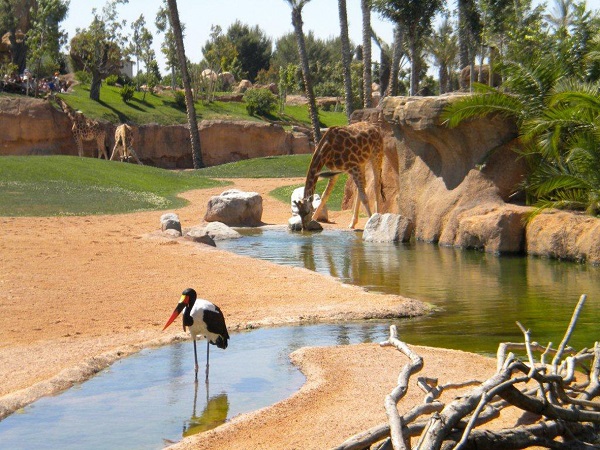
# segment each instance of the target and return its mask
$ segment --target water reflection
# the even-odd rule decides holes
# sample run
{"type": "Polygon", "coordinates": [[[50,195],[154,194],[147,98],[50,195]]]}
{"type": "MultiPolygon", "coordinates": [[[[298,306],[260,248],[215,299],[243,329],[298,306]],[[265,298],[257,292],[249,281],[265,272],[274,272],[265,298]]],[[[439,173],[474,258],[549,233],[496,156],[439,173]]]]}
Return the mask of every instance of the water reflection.
{"type": "Polygon", "coordinates": [[[299,266],[339,278],[344,282],[361,286],[370,290],[402,295],[437,304],[443,311],[430,317],[400,322],[399,326],[409,342],[488,353],[494,352],[499,342],[522,338],[515,324],[517,319],[533,331],[532,338],[541,342],[560,342],[580,294],[587,293],[588,300],[573,339],[574,346],[590,346],[598,337],[595,324],[600,316],[600,267],[530,257],[498,256],[479,252],[441,247],[427,243],[395,244],[362,242],[361,233],[343,232],[327,230],[321,233],[303,234],[271,229],[247,231],[244,239],[219,242],[219,248],[285,265],[299,266]]]}
{"type": "Polygon", "coordinates": [[[228,416],[229,408],[229,403],[227,394],[223,392],[214,396],[209,399],[209,383],[203,384],[206,394],[206,404],[201,414],[197,416],[196,412],[198,393],[200,383],[195,382],[194,385],[194,399],[192,417],[184,422],[182,436],[186,437],[215,428],[225,422],[228,416]]]}

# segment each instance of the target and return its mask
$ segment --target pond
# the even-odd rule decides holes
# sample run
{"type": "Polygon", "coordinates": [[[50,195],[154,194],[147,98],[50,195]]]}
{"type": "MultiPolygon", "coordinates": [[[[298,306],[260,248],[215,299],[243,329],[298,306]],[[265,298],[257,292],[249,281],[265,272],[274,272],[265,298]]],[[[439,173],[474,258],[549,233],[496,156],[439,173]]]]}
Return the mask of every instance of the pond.
{"type": "Polygon", "coordinates": [[[190,340],[159,348],[148,349],[117,362],[91,379],[56,396],[43,398],[0,422],[0,448],[26,450],[159,449],[186,436],[208,430],[239,414],[259,409],[286,398],[298,391],[304,382],[304,377],[290,361],[289,354],[301,347],[376,342],[388,339],[388,325],[380,323],[352,324],[270,328],[232,334],[230,344],[225,352],[212,346],[210,354],[210,381],[207,387],[203,380],[206,347],[201,340],[198,346],[201,382],[194,383],[193,347],[190,340]]]}
{"type": "MultiPolygon", "coordinates": [[[[597,322],[600,316],[600,267],[528,257],[500,257],[480,252],[438,247],[428,243],[394,244],[364,243],[359,232],[326,231],[312,234],[292,233],[286,230],[265,228],[245,231],[242,239],[218,242],[218,248],[280,264],[304,267],[374,291],[396,294],[433,303],[439,309],[431,316],[395,321],[402,339],[409,343],[493,354],[500,342],[523,340],[515,324],[517,320],[532,331],[532,341],[560,343],[580,294],[587,293],[588,299],[571,342],[574,347],[592,346],[599,337],[597,322]]],[[[42,399],[0,422],[0,448],[39,449],[71,448],[158,449],[185,436],[212,428],[237,415],[264,407],[290,396],[301,387],[304,378],[288,359],[292,351],[304,346],[378,342],[386,339],[391,321],[354,324],[334,324],[263,329],[233,334],[228,350],[211,350],[211,381],[208,387],[201,381],[197,386],[193,381],[193,349],[190,341],[144,351],[116,363],[92,379],[57,396],[42,399]]],[[[202,376],[205,347],[202,340],[198,348],[202,376]]]]}
{"type": "Polygon", "coordinates": [[[532,339],[544,344],[550,341],[557,344],[561,341],[575,306],[581,294],[587,294],[587,301],[571,342],[576,347],[591,346],[599,339],[598,324],[600,317],[600,267],[533,257],[513,256],[499,256],[482,252],[441,247],[423,242],[405,244],[371,243],[363,242],[361,232],[327,230],[317,233],[295,233],[279,228],[243,230],[244,238],[235,240],[218,241],[217,246],[222,249],[284,265],[299,266],[338,278],[344,282],[364,287],[372,291],[402,295],[434,304],[442,310],[428,317],[398,323],[400,336],[409,343],[450,348],[483,353],[495,353],[499,342],[522,340],[522,335],[515,324],[517,320],[532,331],[532,339]]]}

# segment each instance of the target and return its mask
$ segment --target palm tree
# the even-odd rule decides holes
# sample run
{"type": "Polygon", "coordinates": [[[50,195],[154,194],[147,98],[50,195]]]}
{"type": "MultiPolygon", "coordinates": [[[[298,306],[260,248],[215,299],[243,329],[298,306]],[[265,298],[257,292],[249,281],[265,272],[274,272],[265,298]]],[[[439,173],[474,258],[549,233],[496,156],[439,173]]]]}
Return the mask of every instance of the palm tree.
{"type": "Polygon", "coordinates": [[[188,122],[190,130],[191,146],[194,169],[198,169],[204,167],[201,153],[200,140],[195,108],[190,78],[187,66],[187,61],[185,53],[181,23],[180,22],[176,0],[167,0],[169,11],[171,26],[174,34],[177,53],[181,71],[184,86],[187,114],[188,122]]]}
{"type": "Polygon", "coordinates": [[[363,104],[364,108],[370,108],[372,103],[372,79],[371,62],[372,58],[371,51],[371,22],[370,18],[371,8],[370,0],[361,0],[362,19],[363,55],[363,104]]]}
{"type": "Polygon", "coordinates": [[[451,74],[457,64],[458,48],[458,40],[448,17],[445,17],[441,24],[428,40],[427,48],[439,69],[438,71],[439,75],[440,94],[447,92],[452,91],[452,85],[451,74]]]}
{"type": "Polygon", "coordinates": [[[345,97],[345,108],[347,117],[349,122],[353,109],[352,83],[351,74],[351,58],[347,14],[346,0],[338,0],[341,35],[342,51],[342,59],[344,75],[345,97]]]}
{"type": "Polygon", "coordinates": [[[393,96],[398,95],[398,83],[400,68],[400,63],[404,53],[404,33],[401,24],[396,23],[394,30],[394,39],[391,65],[390,72],[390,77],[387,90],[385,95],[393,96]]]}
{"type": "Polygon", "coordinates": [[[319,142],[321,137],[320,129],[320,125],[312,81],[310,74],[310,69],[303,30],[302,9],[310,0],[286,0],[292,9],[292,23],[294,28],[301,64],[306,95],[308,100],[309,108],[309,113],[313,129],[314,137],[315,142],[319,142]]]}
{"type": "Polygon", "coordinates": [[[430,34],[433,17],[442,5],[442,0],[373,0],[373,7],[383,15],[391,20],[396,24],[401,26],[404,31],[408,44],[408,51],[411,63],[410,95],[417,95],[419,82],[419,78],[421,55],[424,39],[430,34]]]}

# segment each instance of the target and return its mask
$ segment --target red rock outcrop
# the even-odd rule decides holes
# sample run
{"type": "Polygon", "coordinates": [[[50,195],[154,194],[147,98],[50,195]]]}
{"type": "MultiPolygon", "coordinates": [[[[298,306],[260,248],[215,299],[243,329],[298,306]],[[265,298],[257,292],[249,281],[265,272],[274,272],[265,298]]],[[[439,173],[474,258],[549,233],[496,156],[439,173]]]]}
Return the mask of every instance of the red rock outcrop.
{"type": "MultiPolygon", "coordinates": [[[[18,155],[55,154],[78,155],[71,131],[71,123],[66,115],[47,101],[22,97],[2,97],[0,101],[0,155],[18,155]]],[[[307,136],[301,133],[286,132],[280,125],[246,121],[207,120],[200,122],[199,127],[203,160],[205,165],[209,166],[251,158],[280,155],[310,153],[313,148],[307,136]]],[[[134,140],[134,148],[143,163],[164,168],[193,168],[190,150],[190,138],[187,126],[183,125],[163,126],[156,124],[138,126],[132,125],[134,140]]],[[[115,124],[104,123],[107,129],[107,145],[109,152],[113,149],[115,124]]],[[[84,142],[84,156],[95,156],[95,142],[84,142]]]]}
{"type": "MultiPolygon", "coordinates": [[[[352,117],[353,121],[366,120],[380,123],[385,136],[384,189],[387,199],[381,212],[400,213],[415,224],[415,239],[436,243],[440,245],[479,249],[495,253],[527,253],[541,256],[600,263],[600,220],[583,215],[564,212],[541,214],[527,225],[526,218],[531,208],[512,203],[519,183],[526,173],[525,163],[514,150],[519,148],[516,126],[510,120],[494,117],[467,121],[452,130],[442,123],[441,114],[446,105],[460,97],[451,95],[436,97],[397,97],[384,99],[382,106],[383,121],[379,110],[358,110],[352,117]]],[[[349,182],[346,188],[343,207],[351,207],[354,194],[353,184],[349,182]]],[[[372,193],[371,178],[368,170],[367,193],[372,193]]]]}

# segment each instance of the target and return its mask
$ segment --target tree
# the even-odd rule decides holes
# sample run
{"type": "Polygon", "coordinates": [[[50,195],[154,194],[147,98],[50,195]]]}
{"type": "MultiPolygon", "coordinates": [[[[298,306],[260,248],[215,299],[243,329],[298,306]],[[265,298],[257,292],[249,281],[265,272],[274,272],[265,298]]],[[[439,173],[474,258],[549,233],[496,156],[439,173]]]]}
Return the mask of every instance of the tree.
{"type": "Polygon", "coordinates": [[[314,137],[315,142],[319,142],[321,137],[320,129],[320,125],[314,92],[310,72],[309,61],[306,50],[306,45],[303,31],[302,8],[311,0],[286,0],[290,5],[292,9],[292,23],[294,27],[298,50],[301,64],[306,95],[308,100],[309,108],[309,113],[313,129],[314,137]]]}
{"type": "Polygon", "coordinates": [[[185,95],[188,122],[190,130],[191,146],[194,169],[198,169],[204,167],[201,152],[199,132],[198,127],[190,79],[187,67],[187,62],[184,45],[182,27],[179,19],[179,15],[176,0],[167,0],[171,27],[173,31],[179,64],[181,69],[185,95]]]}
{"type": "Polygon", "coordinates": [[[272,42],[258,26],[253,27],[243,24],[239,21],[235,21],[228,29],[226,35],[228,39],[232,42],[237,51],[237,57],[241,66],[242,71],[251,82],[255,82],[258,72],[262,70],[268,70],[272,53],[272,42]]]}
{"type": "Polygon", "coordinates": [[[371,9],[371,4],[370,0],[361,0],[362,22],[362,30],[363,52],[362,58],[363,62],[363,104],[364,108],[370,108],[372,101],[372,88],[371,53],[371,23],[370,19],[371,9]]]}
{"type": "MultiPolygon", "coordinates": [[[[27,43],[30,48],[29,60],[35,62],[35,68],[34,72],[38,78],[41,74],[41,68],[42,60],[44,56],[50,57],[55,63],[55,69],[59,67],[58,61],[60,54],[60,47],[66,43],[66,33],[60,29],[59,24],[66,16],[69,6],[69,0],[39,0],[36,10],[32,10],[32,28],[27,31],[27,43]]],[[[36,97],[38,87],[36,82],[36,97]]]]}
{"type": "Polygon", "coordinates": [[[391,65],[390,70],[390,77],[387,90],[386,91],[386,95],[394,96],[398,95],[399,74],[400,70],[401,61],[404,54],[404,32],[402,27],[400,24],[396,24],[394,30],[394,39],[391,65]]]}
{"type": "Polygon", "coordinates": [[[417,95],[418,91],[421,58],[424,42],[424,38],[430,34],[434,15],[441,8],[442,4],[442,0],[373,0],[373,5],[375,9],[395,23],[401,25],[408,43],[408,52],[411,62],[410,95],[417,95]]]}
{"type": "MultiPolygon", "coordinates": [[[[153,49],[152,50],[153,37],[151,33],[146,27],[145,19],[143,14],[140,14],[139,18],[132,23],[132,30],[133,32],[130,53],[136,57],[137,76],[141,73],[140,66],[140,59],[144,62],[147,75],[149,72],[149,62],[155,59],[155,55],[153,49]]],[[[136,89],[139,90],[139,75],[136,78],[136,89]]]]}
{"type": "Polygon", "coordinates": [[[2,0],[0,3],[0,37],[4,36],[7,32],[11,59],[11,63],[17,67],[18,73],[23,73],[26,66],[27,56],[27,47],[25,34],[31,27],[31,11],[37,9],[37,0],[2,0]]]}
{"type": "Polygon", "coordinates": [[[351,63],[352,61],[350,49],[350,44],[348,26],[346,0],[338,0],[341,35],[342,53],[342,58],[344,78],[345,104],[345,111],[349,121],[354,108],[353,107],[352,80],[351,75],[351,63]]]}
{"type": "Polygon", "coordinates": [[[109,0],[104,7],[100,16],[94,8],[92,12],[94,17],[92,22],[86,30],[77,29],[75,37],[70,42],[70,55],[75,65],[86,71],[91,73],[92,77],[90,89],[90,99],[100,101],[100,89],[102,80],[112,74],[118,74],[122,66],[123,54],[127,40],[122,31],[126,21],[118,22],[117,4],[126,4],[129,0],[109,0]]]}
{"type": "MultiPolygon", "coordinates": [[[[155,21],[155,26],[157,27],[158,31],[165,34],[163,42],[161,45],[161,51],[165,57],[166,61],[167,67],[171,72],[171,87],[174,92],[177,85],[177,68],[178,62],[177,53],[173,31],[169,24],[169,10],[165,0],[159,9],[155,21]]],[[[181,23],[182,33],[185,31],[185,26],[181,23]]]]}
{"type": "Polygon", "coordinates": [[[458,48],[457,36],[454,32],[452,25],[447,16],[440,24],[437,30],[435,31],[427,42],[428,51],[434,60],[436,65],[438,66],[440,94],[452,91],[452,83],[451,76],[457,64],[458,48]]]}

